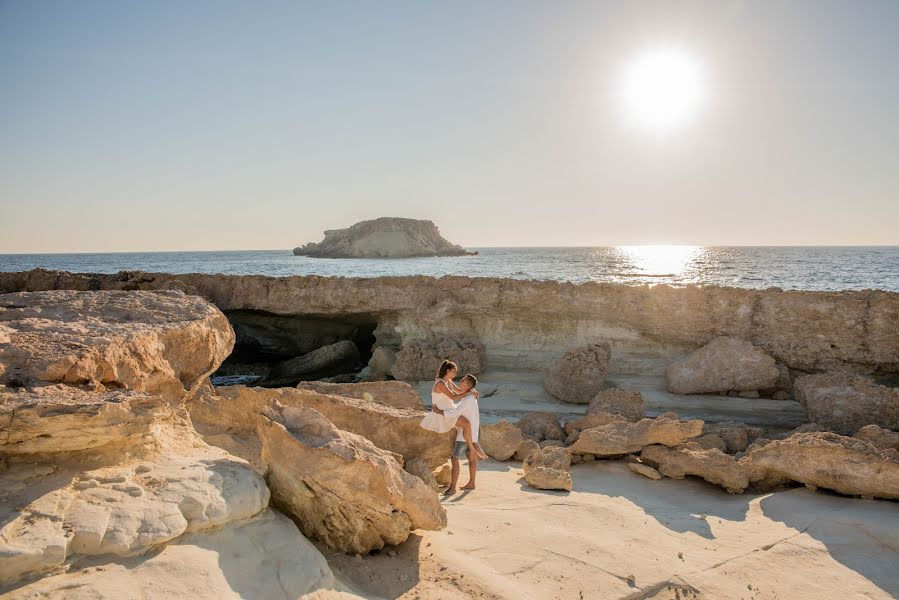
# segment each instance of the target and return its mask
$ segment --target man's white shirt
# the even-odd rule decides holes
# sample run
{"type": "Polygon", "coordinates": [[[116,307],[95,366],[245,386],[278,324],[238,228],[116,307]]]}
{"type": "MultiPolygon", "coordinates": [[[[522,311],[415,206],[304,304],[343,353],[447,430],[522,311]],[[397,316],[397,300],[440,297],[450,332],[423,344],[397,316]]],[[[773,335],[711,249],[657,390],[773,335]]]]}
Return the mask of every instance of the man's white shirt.
{"type": "MultiPolygon", "coordinates": [[[[477,398],[473,394],[469,394],[461,399],[455,411],[458,415],[467,417],[471,425],[472,438],[473,442],[479,442],[479,407],[477,398]]],[[[461,428],[457,427],[457,432],[456,441],[465,441],[461,428]]]]}

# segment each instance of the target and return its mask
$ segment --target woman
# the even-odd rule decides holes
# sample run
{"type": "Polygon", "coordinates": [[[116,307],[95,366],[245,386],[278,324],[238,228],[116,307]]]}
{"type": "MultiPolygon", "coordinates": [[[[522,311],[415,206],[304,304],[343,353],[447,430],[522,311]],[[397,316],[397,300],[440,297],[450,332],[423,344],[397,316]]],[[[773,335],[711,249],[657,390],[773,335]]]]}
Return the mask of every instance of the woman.
{"type": "MultiPolygon", "coordinates": [[[[458,370],[456,363],[445,359],[440,366],[432,390],[432,401],[431,412],[423,418],[420,424],[422,428],[440,433],[444,433],[458,427],[462,429],[464,439],[468,446],[470,451],[482,459],[486,460],[487,456],[472,439],[471,424],[467,418],[458,414],[457,407],[454,401],[459,400],[467,394],[452,381],[458,370]]],[[[479,394],[475,390],[469,393],[479,394]]]]}

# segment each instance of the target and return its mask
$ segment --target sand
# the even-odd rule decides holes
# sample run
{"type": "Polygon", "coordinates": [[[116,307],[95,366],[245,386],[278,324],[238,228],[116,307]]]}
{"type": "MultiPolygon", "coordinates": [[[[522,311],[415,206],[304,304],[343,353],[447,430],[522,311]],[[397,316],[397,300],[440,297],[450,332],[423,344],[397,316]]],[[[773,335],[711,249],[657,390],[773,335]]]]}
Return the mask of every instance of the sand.
{"type": "Polygon", "coordinates": [[[899,503],[848,498],[803,488],[763,495],[730,495],[697,479],[652,481],[630,471],[623,461],[599,461],[573,466],[574,490],[569,493],[532,490],[522,483],[520,464],[488,461],[479,476],[479,489],[444,500],[450,526],[442,532],[421,532],[396,549],[395,557],[384,551],[368,557],[350,557],[323,550],[333,570],[368,597],[412,599],[507,598],[511,599],[694,598],[711,599],[886,598],[899,597],[899,503]]]}

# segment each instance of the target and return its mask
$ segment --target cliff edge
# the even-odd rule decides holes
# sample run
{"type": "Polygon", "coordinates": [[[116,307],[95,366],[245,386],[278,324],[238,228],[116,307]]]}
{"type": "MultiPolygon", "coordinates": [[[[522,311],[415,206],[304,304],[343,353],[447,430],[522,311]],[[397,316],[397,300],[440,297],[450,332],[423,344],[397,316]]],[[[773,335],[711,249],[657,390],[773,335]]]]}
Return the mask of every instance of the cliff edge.
{"type": "Polygon", "coordinates": [[[293,254],[318,258],[398,258],[471,255],[476,254],[450,242],[441,236],[438,229],[432,221],[389,217],[385,217],[357,223],[348,228],[324,231],[325,239],[318,243],[309,243],[293,249],[293,254]]]}

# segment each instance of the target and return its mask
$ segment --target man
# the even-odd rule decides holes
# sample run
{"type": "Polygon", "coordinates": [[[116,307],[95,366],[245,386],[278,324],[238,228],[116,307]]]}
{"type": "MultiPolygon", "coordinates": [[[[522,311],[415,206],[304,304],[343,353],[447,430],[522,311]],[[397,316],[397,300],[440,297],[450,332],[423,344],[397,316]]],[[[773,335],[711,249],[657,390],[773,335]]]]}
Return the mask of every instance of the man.
{"type": "MultiPolygon", "coordinates": [[[[477,466],[479,459],[478,455],[470,450],[468,443],[465,441],[462,428],[457,427],[457,435],[451,460],[452,470],[452,477],[450,485],[443,495],[451,495],[457,491],[456,487],[460,473],[460,459],[467,458],[469,469],[469,481],[460,489],[465,490],[474,490],[476,486],[476,480],[477,466]]],[[[479,415],[478,394],[474,391],[478,381],[474,375],[466,374],[460,382],[460,387],[466,395],[462,399],[459,404],[459,414],[465,416],[470,424],[472,442],[477,445],[479,437],[479,415]]]]}

